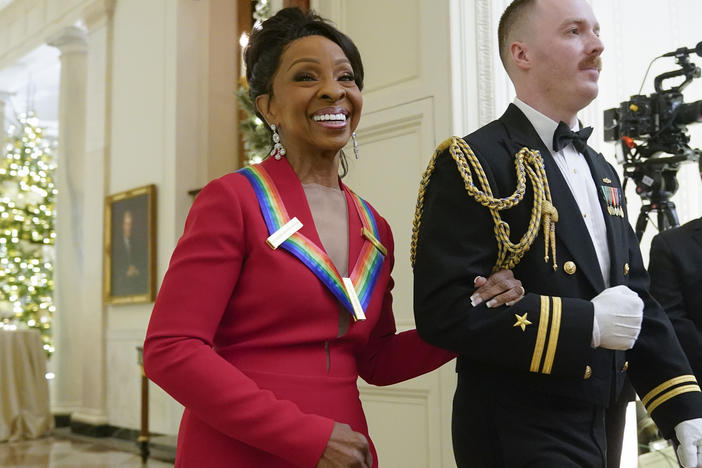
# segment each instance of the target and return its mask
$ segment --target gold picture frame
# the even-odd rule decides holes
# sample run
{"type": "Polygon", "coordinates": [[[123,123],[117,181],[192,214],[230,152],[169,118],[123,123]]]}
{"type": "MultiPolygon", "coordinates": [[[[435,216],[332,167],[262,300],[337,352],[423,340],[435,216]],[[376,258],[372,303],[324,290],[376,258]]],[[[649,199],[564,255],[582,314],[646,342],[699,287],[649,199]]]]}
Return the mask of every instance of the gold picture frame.
{"type": "Polygon", "coordinates": [[[156,280],[155,276],[156,254],[156,186],[152,184],[115,194],[106,197],[105,202],[104,236],[103,289],[104,301],[109,304],[132,304],[153,302],[155,298],[156,280]]]}

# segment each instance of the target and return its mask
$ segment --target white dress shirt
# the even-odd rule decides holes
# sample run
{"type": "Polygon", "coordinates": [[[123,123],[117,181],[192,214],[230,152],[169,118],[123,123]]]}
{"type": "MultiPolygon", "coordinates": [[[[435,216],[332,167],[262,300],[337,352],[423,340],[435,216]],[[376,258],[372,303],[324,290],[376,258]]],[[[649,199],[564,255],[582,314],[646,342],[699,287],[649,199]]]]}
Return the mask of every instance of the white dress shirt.
{"type": "MultiPolygon", "coordinates": [[[[595,250],[605,286],[609,288],[610,268],[610,258],[605,221],[598,196],[597,187],[585,157],[575,149],[573,145],[569,144],[560,151],[556,152],[553,149],[553,135],[559,124],[522,101],[516,97],[514,103],[525,115],[534,127],[545,146],[549,149],[563,176],[579,208],[595,250]]],[[[577,123],[573,131],[579,130],[577,123]]],[[[556,223],[556,233],[558,228],[556,223]]]]}

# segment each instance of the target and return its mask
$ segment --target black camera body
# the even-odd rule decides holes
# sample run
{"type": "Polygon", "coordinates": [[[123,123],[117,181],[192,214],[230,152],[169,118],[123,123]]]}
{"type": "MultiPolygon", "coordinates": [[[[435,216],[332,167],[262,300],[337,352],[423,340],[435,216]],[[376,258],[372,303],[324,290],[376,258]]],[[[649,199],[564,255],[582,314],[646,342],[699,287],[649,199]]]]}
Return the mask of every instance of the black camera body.
{"type": "Polygon", "coordinates": [[[691,103],[685,103],[682,93],[676,90],[670,90],[654,93],[650,96],[640,95],[631,96],[630,100],[621,103],[619,108],[604,110],[605,129],[604,134],[605,141],[619,141],[623,137],[646,141],[641,157],[649,157],[658,152],[673,154],[679,154],[684,152],[690,140],[686,132],[686,125],[702,121],[702,100],[691,103]]]}
{"type": "Polygon", "coordinates": [[[637,146],[639,157],[647,158],[661,152],[675,155],[685,152],[688,148],[689,138],[686,133],[686,125],[702,121],[702,100],[685,104],[682,92],[684,88],[701,75],[701,69],[689,60],[689,54],[695,52],[702,57],[702,41],[693,49],[682,48],[661,57],[674,56],[680,68],[660,75],[654,78],[655,93],[649,96],[641,95],[632,95],[629,101],[622,102],[618,108],[604,110],[604,141],[619,141],[629,148],[634,149],[631,140],[639,140],[645,143],[637,146]],[[685,77],[681,84],[664,89],[663,82],[678,77],[685,77]]]}
{"type": "Polygon", "coordinates": [[[655,93],[648,96],[638,94],[631,96],[630,100],[621,103],[619,107],[604,110],[604,140],[618,143],[617,160],[624,167],[625,185],[628,178],[636,183],[636,193],[644,200],[636,229],[640,240],[649,211],[657,211],[659,220],[658,226],[660,230],[679,225],[674,205],[669,199],[678,189],[676,175],[681,163],[699,161],[700,150],[689,147],[690,138],[687,132],[687,125],[702,121],[702,100],[685,104],[682,91],[693,79],[700,77],[700,68],[689,61],[689,55],[694,52],[702,57],[702,41],[693,49],[681,48],[664,56],[675,57],[680,68],[657,76],[654,80],[655,93]],[[663,85],[664,81],[684,76],[682,83],[665,89],[663,85]]]}

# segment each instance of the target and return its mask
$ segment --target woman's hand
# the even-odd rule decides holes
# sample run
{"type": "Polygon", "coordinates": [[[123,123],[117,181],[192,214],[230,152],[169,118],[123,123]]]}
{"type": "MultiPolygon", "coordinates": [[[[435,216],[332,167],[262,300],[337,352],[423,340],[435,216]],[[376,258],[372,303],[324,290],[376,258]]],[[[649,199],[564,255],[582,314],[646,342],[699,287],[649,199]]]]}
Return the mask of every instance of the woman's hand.
{"type": "Polygon", "coordinates": [[[328,443],[316,468],[372,468],[373,464],[372,456],[367,439],[363,434],[353,431],[348,424],[335,422],[328,443]]]}
{"type": "Polygon", "coordinates": [[[488,279],[478,275],[474,280],[474,284],[477,288],[471,298],[471,303],[474,307],[485,301],[488,308],[497,307],[504,304],[510,306],[519,301],[524,296],[525,292],[521,282],[513,276],[512,270],[501,270],[491,275],[488,279]]]}

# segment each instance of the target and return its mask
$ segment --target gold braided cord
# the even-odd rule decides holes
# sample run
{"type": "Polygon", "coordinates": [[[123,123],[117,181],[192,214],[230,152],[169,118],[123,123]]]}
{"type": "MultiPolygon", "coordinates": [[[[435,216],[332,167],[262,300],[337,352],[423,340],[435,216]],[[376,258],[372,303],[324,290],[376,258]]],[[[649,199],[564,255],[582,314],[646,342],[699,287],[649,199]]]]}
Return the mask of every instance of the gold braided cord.
{"type": "Polygon", "coordinates": [[[514,268],[529,249],[538,235],[539,230],[543,225],[545,248],[545,262],[549,261],[549,246],[553,259],[553,268],[557,270],[555,248],[555,224],[558,219],[558,213],[552,202],[550,191],[543,161],[539,152],[524,147],[516,154],[514,163],[517,176],[517,186],[513,194],[505,198],[495,198],[483,169],[469,145],[462,138],[452,137],[440,144],[432,156],[428,166],[421,179],[413,224],[410,259],[414,267],[419,230],[421,223],[425,192],[435,167],[437,157],[447,148],[455,162],[464,182],[464,186],[469,195],[482,205],[489,209],[494,222],[494,231],[498,245],[498,255],[493,271],[514,268]],[[527,176],[533,186],[534,202],[527,231],[516,244],[510,240],[510,225],[501,219],[500,211],[514,207],[521,202],[525,193],[527,176]],[[473,180],[474,175],[480,186],[478,189],[473,180]]]}

